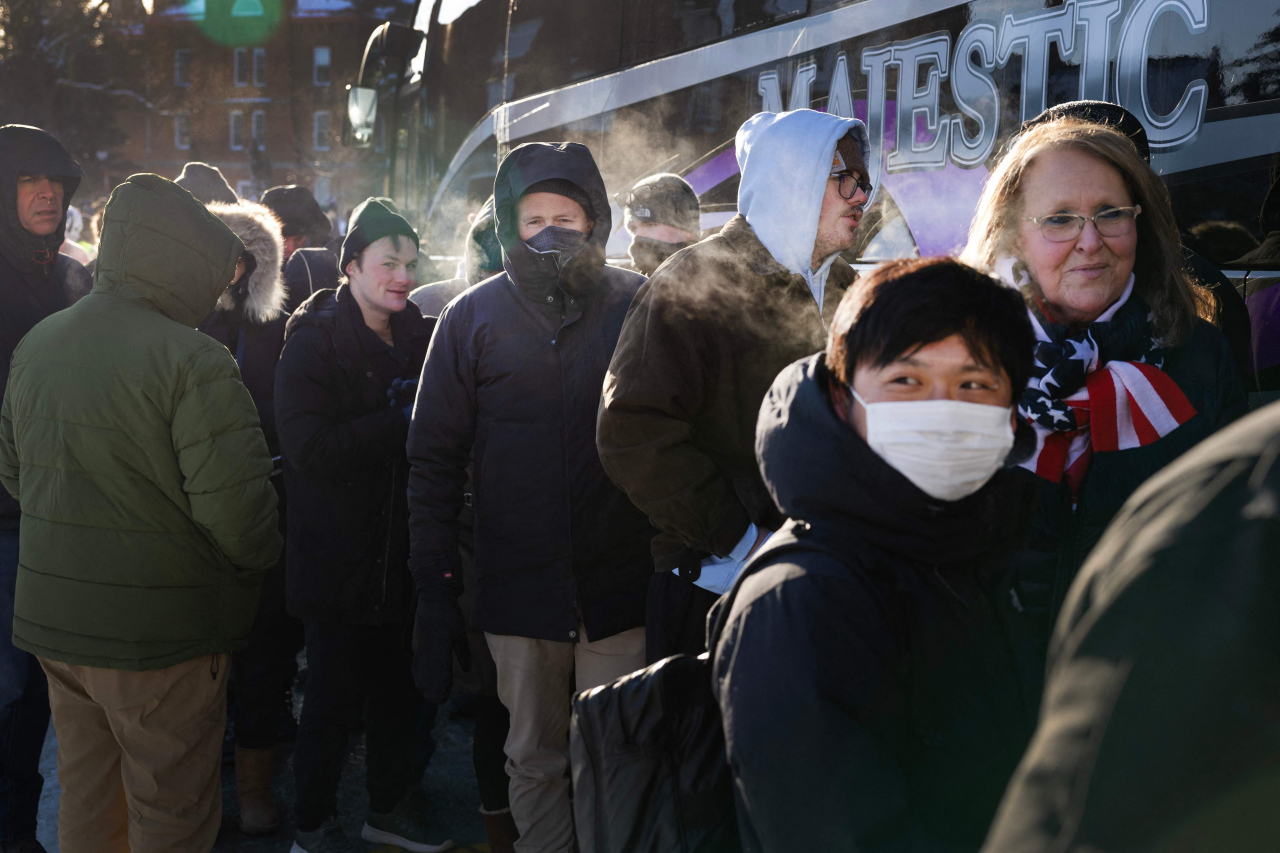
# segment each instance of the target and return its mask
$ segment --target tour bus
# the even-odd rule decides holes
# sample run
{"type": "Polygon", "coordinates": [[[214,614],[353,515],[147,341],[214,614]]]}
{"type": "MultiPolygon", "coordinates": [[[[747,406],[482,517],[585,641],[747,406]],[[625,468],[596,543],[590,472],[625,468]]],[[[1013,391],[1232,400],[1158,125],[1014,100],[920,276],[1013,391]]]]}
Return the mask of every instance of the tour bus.
{"type": "MultiPolygon", "coordinates": [[[[381,106],[365,143],[387,145],[389,191],[418,224],[433,257],[456,257],[468,218],[490,194],[498,160],[513,146],[533,140],[573,140],[589,145],[613,194],[656,171],[682,173],[702,199],[702,227],[714,231],[734,214],[739,174],[732,141],[739,125],[754,113],[807,107],[863,120],[871,136],[873,197],[849,260],[866,265],[886,258],[947,254],[961,246],[989,169],[1023,121],[1060,102],[1091,98],[1119,103],[1142,120],[1150,142],[1153,168],[1165,179],[1185,239],[1227,272],[1250,301],[1256,348],[1268,334],[1277,337],[1272,366],[1280,370],[1280,334],[1267,328],[1270,295],[1280,263],[1232,264],[1280,225],[1280,190],[1273,222],[1260,214],[1280,166],[1280,1],[1272,0],[605,0],[421,0],[415,31],[374,33],[357,89],[381,106]]],[[[616,207],[609,257],[624,258],[629,241],[616,207]]],[[[357,105],[353,90],[351,119],[366,122],[357,105]]]]}

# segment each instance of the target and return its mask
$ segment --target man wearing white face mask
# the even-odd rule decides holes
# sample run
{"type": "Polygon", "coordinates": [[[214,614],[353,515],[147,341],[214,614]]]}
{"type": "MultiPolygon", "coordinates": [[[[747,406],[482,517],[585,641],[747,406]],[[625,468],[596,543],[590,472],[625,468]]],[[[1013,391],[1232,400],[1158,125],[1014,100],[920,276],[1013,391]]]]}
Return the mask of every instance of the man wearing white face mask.
{"type": "Polygon", "coordinates": [[[726,619],[714,650],[713,688],[721,705],[744,850],[977,850],[1034,726],[1036,656],[1003,571],[1029,522],[1030,488],[1004,466],[1031,448],[1015,438],[1014,399],[1031,372],[1033,337],[1021,296],[988,276],[951,259],[889,263],[850,287],[835,316],[827,352],[795,363],[779,374],[760,411],[755,446],[765,484],[789,521],[770,539],[711,616],[726,619]]]}

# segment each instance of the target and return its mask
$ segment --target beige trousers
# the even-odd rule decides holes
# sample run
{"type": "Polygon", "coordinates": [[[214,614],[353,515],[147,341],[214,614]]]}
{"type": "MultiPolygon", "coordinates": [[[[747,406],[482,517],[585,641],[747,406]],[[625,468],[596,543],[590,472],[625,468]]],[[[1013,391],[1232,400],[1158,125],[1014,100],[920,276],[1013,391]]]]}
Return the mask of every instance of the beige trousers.
{"type": "Polygon", "coordinates": [[[571,805],[569,797],[569,729],[573,685],[580,692],[602,685],[645,666],[645,629],[636,628],[597,642],[587,642],[586,630],[580,627],[581,642],[576,644],[486,633],[486,639],[496,664],[499,697],[511,714],[511,729],[505,746],[512,815],[521,834],[515,845],[516,853],[570,853],[575,849],[571,805]]]}
{"type": "Polygon", "coordinates": [[[205,655],[161,670],[131,671],[88,667],[39,659],[48,677],[52,720],[58,740],[58,777],[62,789],[59,811],[59,845],[63,853],[147,853],[165,851],[208,853],[215,841],[222,817],[220,761],[230,654],[205,655]]]}

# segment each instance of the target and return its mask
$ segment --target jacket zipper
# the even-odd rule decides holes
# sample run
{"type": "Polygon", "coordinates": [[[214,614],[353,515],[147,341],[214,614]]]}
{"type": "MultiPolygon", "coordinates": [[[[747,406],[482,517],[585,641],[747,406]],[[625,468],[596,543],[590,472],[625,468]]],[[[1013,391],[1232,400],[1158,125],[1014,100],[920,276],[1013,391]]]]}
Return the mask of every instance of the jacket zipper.
{"type": "Polygon", "coordinates": [[[398,459],[393,464],[391,483],[391,489],[387,514],[387,529],[385,543],[383,565],[382,592],[382,602],[384,606],[387,602],[387,586],[389,566],[389,552],[392,535],[394,504],[396,488],[396,476],[398,469],[398,459]]]}

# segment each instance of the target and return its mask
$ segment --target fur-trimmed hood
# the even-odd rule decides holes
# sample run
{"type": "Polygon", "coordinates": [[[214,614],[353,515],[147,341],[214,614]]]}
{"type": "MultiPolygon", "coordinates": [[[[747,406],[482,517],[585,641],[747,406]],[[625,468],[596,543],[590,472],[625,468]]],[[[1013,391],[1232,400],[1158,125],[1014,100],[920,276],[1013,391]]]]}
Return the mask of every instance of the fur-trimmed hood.
{"type": "MultiPolygon", "coordinates": [[[[246,297],[242,307],[249,322],[264,323],[278,318],[282,313],[287,294],[282,274],[284,243],[279,222],[269,208],[257,203],[242,200],[234,204],[210,203],[208,209],[222,220],[242,241],[256,261],[256,268],[249,278],[246,297]]],[[[222,311],[235,309],[235,300],[229,288],[219,299],[216,309],[222,311]]]]}

